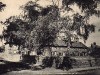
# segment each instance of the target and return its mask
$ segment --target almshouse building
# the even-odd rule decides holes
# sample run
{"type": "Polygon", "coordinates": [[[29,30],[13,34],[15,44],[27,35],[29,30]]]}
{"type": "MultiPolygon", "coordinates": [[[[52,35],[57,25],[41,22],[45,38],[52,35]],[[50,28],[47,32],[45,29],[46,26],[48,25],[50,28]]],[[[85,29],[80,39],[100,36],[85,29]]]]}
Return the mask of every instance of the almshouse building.
{"type": "Polygon", "coordinates": [[[79,39],[77,35],[75,34],[71,34],[71,35],[67,33],[70,37],[70,39],[66,36],[65,32],[68,32],[66,31],[64,29],[60,31],[57,35],[57,37],[52,45],[47,45],[44,47],[44,51],[43,55],[48,56],[58,56],[56,55],[65,56],[67,54],[69,56],[88,56],[88,49],[89,51],[88,47],[81,42],[79,42],[79,39]]]}

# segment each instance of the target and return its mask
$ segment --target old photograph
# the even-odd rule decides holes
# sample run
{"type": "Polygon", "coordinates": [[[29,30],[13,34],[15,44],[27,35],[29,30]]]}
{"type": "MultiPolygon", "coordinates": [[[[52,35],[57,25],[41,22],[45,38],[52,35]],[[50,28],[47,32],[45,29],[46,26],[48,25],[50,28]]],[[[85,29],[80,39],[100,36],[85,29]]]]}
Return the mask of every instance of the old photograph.
{"type": "Polygon", "coordinates": [[[81,74],[88,75],[100,75],[100,0],[0,0],[0,75],[50,75],[48,74],[55,75],[59,75],[57,74],[66,75],[76,75],[78,74],[83,75],[81,74]]]}

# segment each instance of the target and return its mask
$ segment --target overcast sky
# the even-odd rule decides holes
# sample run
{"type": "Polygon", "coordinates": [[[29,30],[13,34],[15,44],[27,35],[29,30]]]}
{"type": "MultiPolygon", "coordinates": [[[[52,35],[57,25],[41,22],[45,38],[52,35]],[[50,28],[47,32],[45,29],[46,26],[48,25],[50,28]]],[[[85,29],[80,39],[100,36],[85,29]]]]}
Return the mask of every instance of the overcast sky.
{"type": "MultiPolygon", "coordinates": [[[[4,21],[11,16],[15,15],[19,15],[22,11],[22,10],[18,8],[22,5],[23,5],[29,1],[31,0],[0,0],[0,2],[4,2],[2,3],[6,4],[7,7],[3,10],[5,11],[0,12],[0,21],[4,21]]],[[[98,18],[94,16],[92,16],[89,22],[95,24],[96,26],[96,32],[91,34],[87,41],[86,45],[89,46],[92,42],[96,42],[99,46],[100,44],[100,32],[98,32],[98,30],[100,27],[100,18],[98,18]]],[[[40,0],[38,3],[42,6],[44,7],[48,5],[51,5],[52,4],[51,0],[40,0]]],[[[75,11],[80,10],[75,6],[74,6],[74,10],[77,10],[75,11]]],[[[1,24],[0,27],[0,33],[1,35],[2,28],[1,24]]],[[[100,7],[97,8],[100,9],[100,7]]]]}

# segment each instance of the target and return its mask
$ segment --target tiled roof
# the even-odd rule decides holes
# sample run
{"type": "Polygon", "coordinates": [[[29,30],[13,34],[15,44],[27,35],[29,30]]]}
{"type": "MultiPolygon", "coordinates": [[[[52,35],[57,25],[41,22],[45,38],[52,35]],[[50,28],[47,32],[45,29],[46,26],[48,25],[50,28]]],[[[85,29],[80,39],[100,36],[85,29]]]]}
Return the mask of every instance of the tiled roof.
{"type": "Polygon", "coordinates": [[[68,42],[64,42],[66,41],[56,39],[54,43],[53,44],[53,45],[58,46],[68,46],[67,43],[68,42]]]}
{"type": "MultiPolygon", "coordinates": [[[[66,41],[56,39],[52,46],[57,47],[68,47],[68,42],[64,42],[66,41]]],[[[88,47],[81,42],[71,42],[70,47],[73,48],[86,48],[88,47]]]]}
{"type": "Polygon", "coordinates": [[[81,42],[71,42],[71,48],[86,48],[88,47],[81,42]]]}

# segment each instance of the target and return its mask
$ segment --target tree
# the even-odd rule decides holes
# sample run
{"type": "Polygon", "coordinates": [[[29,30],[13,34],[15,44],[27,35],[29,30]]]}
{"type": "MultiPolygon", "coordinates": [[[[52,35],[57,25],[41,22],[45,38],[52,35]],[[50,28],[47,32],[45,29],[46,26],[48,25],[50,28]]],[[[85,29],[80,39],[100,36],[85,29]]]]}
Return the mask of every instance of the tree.
{"type": "MultiPolygon", "coordinates": [[[[1,1],[0,3],[0,11],[1,13],[3,9],[4,11],[4,7],[6,7],[6,4],[3,4],[1,1]]],[[[3,40],[3,36],[1,34],[0,36],[1,42],[3,40]]],[[[1,24],[3,22],[1,21],[0,21],[1,24]]]]}
{"type": "Polygon", "coordinates": [[[3,9],[6,5],[7,4],[3,4],[1,1],[0,3],[0,11],[4,10],[3,9]]]}
{"type": "Polygon", "coordinates": [[[95,41],[94,43],[91,44],[91,50],[90,55],[95,58],[99,58],[100,56],[99,52],[100,54],[100,46],[97,45],[95,41]]]}
{"type": "MultiPolygon", "coordinates": [[[[93,1],[93,3],[89,5],[89,4],[90,3],[85,0],[85,2],[81,0],[82,1],[76,0],[62,0],[63,7],[61,8],[58,7],[52,0],[53,4],[53,5],[48,6],[44,8],[40,6],[35,2],[30,1],[21,7],[23,10],[24,14],[22,15],[16,16],[11,16],[11,17],[7,19],[5,23],[7,24],[7,30],[4,31],[4,36],[8,44],[12,45],[14,44],[22,47],[23,48],[28,48],[29,50],[33,50],[35,47],[38,50],[40,50],[44,48],[44,47],[49,45],[53,45],[54,42],[57,37],[57,33],[62,29],[64,28],[68,31],[65,32],[68,37],[64,39],[68,39],[70,40],[71,35],[71,31],[76,31],[78,36],[79,35],[81,36],[85,39],[83,40],[87,40],[88,36],[89,36],[90,32],[95,32],[94,25],[87,24],[87,14],[89,19],[90,14],[94,12],[90,11],[92,10],[94,10],[97,8],[93,6],[95,5],[96,7],[98,0],[93,1]],[[81,6],[82,13],[83,11],[86,15],[84,16],[80,15],[79,13],[74,15],[72,20],[69,16],[63,17],[60,16],[61,10],[64,9],[66,11],[72,11],[70,10],[66,10],[69,9],[70,8],[71,9],[68,5],[74,4],[72,3],[76,3],[80,8],[81,6]],[[83,27],[84,31],[84,33],[81,33],[80,31],[80,27],[83,27]],[[88,15],[87,12],[87,11],[89,11],[88,15]],[[96,5],[94,2],[96,1],[96,5]],[[19,17],[21,16],[21,18],[19,17]],[[65,8],[66,6],[66,9],[65,8]],[[91,7],[91,10],[90,9],[91,7]]],[[[66,40],[66,42],[71,42],[67,40],[66,40]]],[[[58,2],[59,4],[59,0],[57,0],[58,2]]],[[[99,14],[98,12],[97,14],[99,14]]]]}
{"type": "Polygon", "coordinates": [[[41,10],[42,7],[40,6],[36,3],[38,1],[32,2],[34,1],[31,1],[27,2],[24,6],[23,4],[20,8],[24,11],[24,16],[23,16],[25,20],[27,17],[28,21],[32,21],[37,20],[38,17],[40,13],[39,10],[41,10]]]}
{"type": "Polygon", "coordinates": [[[100,10],[95,9],[99,6],[97,5],[100,4],[100,0],[87,0],[89,1],[85,0],[62,0],[63,6],[67,7],[66,8],[66,9],[71,7],[69,5],[75,4],[76,2],[77,6],[80,6],[78,7],[82,10],[81,11],[85,13],[88,17],[94,14],[98,15],[99,17],[100,13],[100,10]]]}

